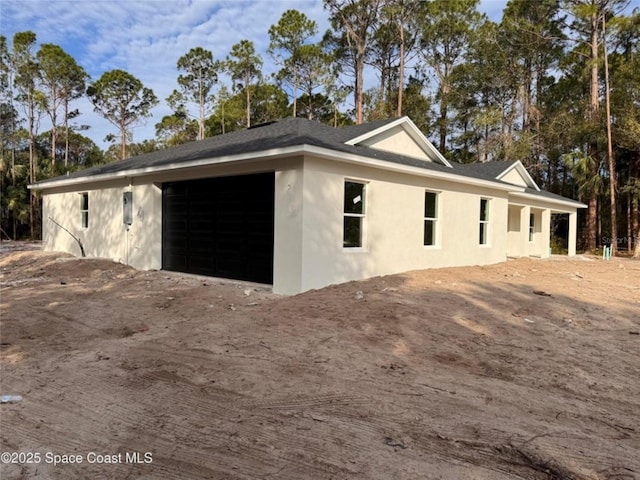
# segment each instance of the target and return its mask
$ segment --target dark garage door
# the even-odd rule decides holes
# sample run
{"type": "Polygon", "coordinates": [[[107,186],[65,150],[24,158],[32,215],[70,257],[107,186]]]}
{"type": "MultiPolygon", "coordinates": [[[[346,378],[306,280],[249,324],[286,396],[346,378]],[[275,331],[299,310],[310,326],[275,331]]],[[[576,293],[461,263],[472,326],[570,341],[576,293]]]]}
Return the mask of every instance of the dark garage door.
{"type": "Polygon", "coordinates": [[[273,275],[274,172],[263,174],[213,178],[167,183],[163,184],[163,269],[182,272],[244,280],[272,284],[273,275]]]}

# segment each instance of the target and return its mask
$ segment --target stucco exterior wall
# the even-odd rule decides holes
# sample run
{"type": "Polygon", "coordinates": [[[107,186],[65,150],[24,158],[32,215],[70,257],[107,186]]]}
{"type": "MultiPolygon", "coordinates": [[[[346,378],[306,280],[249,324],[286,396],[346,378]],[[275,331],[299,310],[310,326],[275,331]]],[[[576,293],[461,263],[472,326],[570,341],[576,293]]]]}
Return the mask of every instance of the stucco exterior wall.
{"type": "Polygon", "coordinates": [[[71,236],[47,219],[51,217],[80,238],[88,256],[109,258],[142,269],[158,269],[162,267],[162,182],[275,171],[274,264],[274,293],[292,294],[341,282],[425,268],[489,264],[505,261],[507,256],[548,255],[550,218],[553,207],[543,200],[523,201],[510,199],[506,191],[387,171],[361,165],[338,162],[309,155],[264,161],[254,160],[239,164],[212,166],[185,171],[165,172],[132,179],[47,190],[43,198],[43,240],[45,249],[80,254],[78,246],[71,236]],[[343,248],[344,194],[345,179],[366,184],[365,199],[364,244],[362,248],[343,248]],[[425,191],[438,192],[436,246],[423,246],[425,191]],[[480,198],[490,199],[488,244],[479,245],[480,198]],[[133,197],[133,220],[130,226],[123,225],[122,193],[131,190],[133,197]],[[89,227],[82,229],[80,207],[82,191],[89,194],[89,227]],[[536,227],[533,241],[529,241],[529,212],[536,214],[536,227]]]}
{"type": "Polygon", "coordinates": [[[238,175],[275,170],[274,264],[278,266],[274,270],[274,290],[294,293],[301,283],[302,219],[302,196],[303,184],[302,157],[276,159],[271,162],[247,162],[242,165],[229,165],[158,174],[106,183],[92,184],[47,190],[43,196],[43,248],[48,251],[60,251],[80,256],[81,252],[77,243],[69,234],[47,219],[51,217],[78,237],[83,243],[87,256],[107,258],[144,270],[162,268],[162,182],[176,181],[217,176],[238,175]],[[132,225],[126,226],[123,222],[123,203],[122,196],[125,191],[132,191],[132,225]],[[89,194],[89,228],[82,228],[80,204],[83,191],[89,194]]]}
{"type": "Polygon", "coordinates": [[[275,293],[291,294],[300,292],[300,287],[302,283],[302,241],[304,176],[302,157],[291,161],[288,165],[282,165],[275,175],[274,243],[274,270],[273,289],[275,293]]]}
{"type": "Polygon", "coordinates": [[[520,199],[510,200],[509,210],[508,255],[513,257],[526,256],[534,256],[547,259],[550,255],[551,223],[551,214],[556,213],[568,213],[570,219],[568,245],[569,256],[575,255],[575,218],[577,208],[566,207],[561,209],[547,202],[543,199],[530,200],[530,204],[526,204],[520,199]],[[530,214],[535,214],[533,240],[529,236],[530,214]],[[514,229],[516,216],[519,216],[519,230],[514,229]]]}
{"type": "Polygon", "coordinates": [[[522,211],[525,207],[517,205],[509,205],[508,210],[508,234],[507,255],[511,257],[519,257],[525,255],[525,241],[522,223],[522,219],[524,216],[522,211]]]}
{"type": "Polygon", "coordinates": [[[506,260],[507,242],[507,193],[399,174],[352,165],[332,163],[310,157],[305,159],[302,237],[302,272],[299,292],[335,283],[410,270],[435,267],[488,264],[506,260]],[[343,207],[345,178],[366,183],[366,197],[365,243],[363,248],[343,248],[343,207]],[[424,204],[425,190],[440,192],[438,210],[438,246],[423,246],[424,204]],[[488,245],[479,245],[479,224],[480,198],[490,198],[490,225],[488,245]]]}
{"type": "Polygon", "coordinates": [[[432,161],[426,153],[424,152],[401,126],[397,126],[361,143],[373,148],[418,158],[425,160],[432,161]]]}
{"type": "Polygon", "coordinates": [[[160,187],[153,184],[130,184],[125,180],[103,184],[85,185],[81,190],[60,189],[49,191],[43,196],[43,249],[50,251],[59,251],[80,255],[80,249],[76,241],[65,231],[54,223],[51,218],[70,231],[82,241],[87,256],[107,258],[142,269],[159,269],[161,265],[161,218],[162,208],[160,187]],[[132,191],[133,220],[130,226],[123,224],[123,195],[124,191],[132,191]],[[81,195],[84,191],[89,195],[88,227],[83,229],[81,211],[81,195]]]}
{"type": "Polygon", "coordinates": [[[529,186],[516,169],[512,169],[512,170],[501,178],[502,181],[515,185],[526,187],[529,186]]]}

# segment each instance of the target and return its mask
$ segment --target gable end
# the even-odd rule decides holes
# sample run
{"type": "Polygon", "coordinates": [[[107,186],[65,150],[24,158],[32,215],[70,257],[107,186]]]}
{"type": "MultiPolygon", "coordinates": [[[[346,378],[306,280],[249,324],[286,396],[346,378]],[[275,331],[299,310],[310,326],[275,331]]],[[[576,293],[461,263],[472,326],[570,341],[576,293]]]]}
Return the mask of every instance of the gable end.
{"type": "Polygon", "coordinates": [[[495,179],[508,183],[519,186],[531,188],[537,191],[541,190],[529,174],[523,164],[519,160],[510,166],[497,176],[495,179]]]}
{"type": "Polygon", "coordinates": [[[451,165],[434,146],[422,133],[408,117],[402,117],[394,121],[346,141],[346,145],[360,145],[372,148],[441,164],[451,168],[451,165]]]}

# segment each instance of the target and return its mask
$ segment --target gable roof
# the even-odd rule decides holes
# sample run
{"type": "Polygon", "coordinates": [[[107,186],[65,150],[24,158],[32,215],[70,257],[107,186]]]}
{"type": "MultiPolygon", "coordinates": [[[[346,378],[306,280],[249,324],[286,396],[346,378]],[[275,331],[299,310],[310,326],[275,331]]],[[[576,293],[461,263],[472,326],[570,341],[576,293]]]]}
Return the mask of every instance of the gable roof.
{"type": "MultiPolygon", "coordinates": [[[[41,189],[143,175],[156,172],[175,170],[222,163],[281,157],[304,153],[321,155],[338,160],[365,163],[373,167],[388,168],[394,165],[410,173],[417,173],[464,183],[489,186],[503,191],[516,192],[530,191],[542,194],[531,178],[532,185],[527,188],[502,181],[500,177],[519,165],[526,171],[520,162],[492,162],[472,164],[452,164],[447,161],[407,117],[391,119],[337,129],[327,125],[305,119],[291,117],[286,119],[189,143],[172,148],[141,155],[124,160],[94,167],[41,181],[29,186],[29,188],[41,189]],[[398,126],[408,132],[436,161],[430,161],[403,155],[361,144],[364,140],[372,138],[398,126]]],[[[553,199],[570,200],[556,195],[553,199]]],[[[544,191],[546,199],[551,199],[544,191]]]]}
{"type": "Polygon", "coordinates": [[[234,160],[240,157],[259,157],[263,154],[273,154],[289,147],[307,145],[381,160],[402,165],[433,170],[451,171],[451,166],[441,164],[360,145],[352,145],[345,143],[348,139],[377,130],[386,125],[395,124],[398,119],[394,119],[338,129],[307,119],[290,117],[286,119],[196,141],[168,149],[160,150],[112,163],[93,167],[38,182],[31,187],[36,188],[47,188],[54,183],[72,183],[74,179],[103,177],[108,175],[122,176],[157,170],[189,167],[191,163],[208,159],[225,159],[234,160]]]}
{"type": "Polygon", "coordinates": [[[505,183],[502,178],[516,168],[528,186],[526,187],[520,187],[520,190],[510,193],[515,197],[530,198],[535,198],[549,201],[577,208],[586,208],[586,205],[578,201],[540,189],[539,187],[528,173],[522,163],[519,161],[494,161],[481,163],[467,164],[456,164],[457,168],[477,178],[488,180],[496,180],[505,183]]]}
{"type": "Polygon", "coordinates": [[[524,182],[528,188],[531,188],[540,191],[540,189],[536,183],[530,175],[522,163],[519,160],[515,162],[496,177],[497,179],[507,181],[506,178],[511,172],[516,172],[524,182]]]}
{"type": "Polygon", "coordinates": [[[495,180],[502,173],[514,165],[517,161],[491,161],[491,162],[464,164],[456,164],[456,168],[478,177],[479,178],[491,179],[495,180]]]}
{"type": "Polygon", "coordinates": [[[380,126],[369,124],[370,128],[356,136],[347,140],[345,143],[352,145],[361,145],[363,142],[372,140],[395,127],[399,127],[406,132],[423,152],[430,158],[437,162],[449,167],[452,166],[446,159],[422,133],[408,117],[404,116],[396,119],[385,121],[380,126]]]}
{"type": "Polygon", "coordinates": [[[527,188],[531,188],[540,192],[540,189],[528,172],[520,160],[515,161],[494,161],[481,163],[465,164],[460,164],[460,168],[472,173],[480,178],[487,178],[502,180],[511,172],[515,170],[526,184],[527,188]]]}

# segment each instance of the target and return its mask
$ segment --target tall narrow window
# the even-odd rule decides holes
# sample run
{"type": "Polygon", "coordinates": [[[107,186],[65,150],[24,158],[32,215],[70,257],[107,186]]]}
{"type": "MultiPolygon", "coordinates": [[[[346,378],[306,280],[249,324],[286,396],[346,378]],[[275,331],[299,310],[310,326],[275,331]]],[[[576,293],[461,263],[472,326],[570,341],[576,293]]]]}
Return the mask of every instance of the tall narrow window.
{"type": "Polygon", "coordinates": [[[357,182],[345,181],[344,190],[344,219],[343,242],[343,247],[348,248],[363,247],[363,235],[365,215],[365,185],[357,182]]]}
{"type": "Polygon", "coordinates": [[[480,245],[484,245],[488,244],[488,240],[489,236],[488,234],[489,226],[489,199],[480,199],[480,209],[479,236],[479,241],[480,245]]]}
{"type": "Polygon", "coordinates": [[[80,193],[81,197],[80,200],[81,222],[82,228],[88,228],[89,220],[89,204],[88,193],[80,193]]]}
{"type": "Polygon", "coordinates": [[[437,202],[438,194],[436,193],[427,191],[425,194],[424,221],[424,246],[432,246],[436,245],[437,219],[437,202]]]}
{"type": "Polygon", "coordinates": [[[535,221],[535,214],[531,213],[530,215],[529,230],[529,242],[533,242],[534,241],[535,221]]]}

